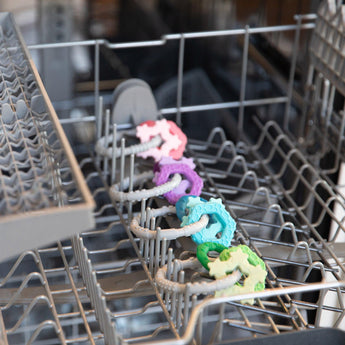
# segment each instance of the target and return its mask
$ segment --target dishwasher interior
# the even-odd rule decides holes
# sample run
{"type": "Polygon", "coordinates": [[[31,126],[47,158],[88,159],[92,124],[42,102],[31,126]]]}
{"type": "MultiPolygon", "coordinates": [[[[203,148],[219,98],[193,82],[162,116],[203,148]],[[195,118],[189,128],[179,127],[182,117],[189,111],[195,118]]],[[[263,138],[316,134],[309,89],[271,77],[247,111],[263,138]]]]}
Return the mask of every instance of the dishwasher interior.
{"type": "MultiPolygon", "coordinates": [[[[313,342],[321,338],[336,344],[345,342],[343,333],[345,310],[343,293],[345,212],[343,165],[345,117],[343,109],[345,92],[343,47],[345,42],[344,7],[335,1],[328,0],[321,3],[317,14],[295,16],[296,24],[164,35],[160,40],[112,43],[104,39],[28,46],[30,51],[47,51],[50,56],[61,49],[87,47],[93,52],[94,80],[90,104],[91,116],[62,117],[60,121],[67,135],[74,133],[78,138],[71,143],[79,165],[94,201],[94,228],[48,246],[26,251],[17,257],[1,263],[0,298],[0,344],[203,344],[258,343],[263,335],[267,344],[313,342]],[[264,261],[268,272],[265,291],[214,299],[211,279],[194,267],[184,266],[184,262],[195,256],[195,245],[186,238],[164,237],[164,230],[179,227],[178,219],[166,200],[159,196],[136,200],[128,198],[117,199],[114,194],[127,196],[141,190],[153,188],[152,175],[142,177],[143,171],[153,169],[153,162],[125,154],[126,148],[133,144],[133,129],[142,114],[138,100],[127,97],[122,105],[123,117],[119,119],[113,111],[120,102],[119,93],[103,99],[100,89],[100,50],[105,47],[115,53],[124,51],[133,58],[150,48],[158,54],[168,44],[177,44],[176,74],[154,93],[159,110],[153,109],[149,119],[165,118],[176,122],[189,137],[185,155],[193,158],[197,171],[204,183],[201,196],[206,199],[219,198],[236,222],[236,230],[232,245],[246,244],[264,261]],[[197,69],[184,73],[184,63],[190,42],[203,40],[232,48],[237,56],[237,64],[231,77],[234,84],[238,84],[237,93],[229,89],[230,98],[224,101],[205,74],[197,69]],[[287,33],[293,38],[286,84],[260,59],[255,44],[259,39],[274,40],[287,33]],[[270,92],[250,95],[247,89],[253,78],[269,85],[270,92]],[[94,148],[101,137],[113,148],[111,158],[100,155],[94,148]],[[140,226],[150,230],[150,236],[138,236],[131,231],[130,223],[137,218],[140,226]],[[297,63],[307,43],[308,57],[304,56],[305,79],[301,78],[297,63]],[[158,276],[162,271],[169,284],[158,284],[158,276]],[[242,304],[241,300],[255,298],[255,305],[242,304]]],[[[141,101],[150,107],[150,89],[139,80],[127,81],[127,88],[135,86],[144,88],[149,96],[141,101]]],[[[50,226],[48,220],[45,225],[47,232],[50,226]]]]}

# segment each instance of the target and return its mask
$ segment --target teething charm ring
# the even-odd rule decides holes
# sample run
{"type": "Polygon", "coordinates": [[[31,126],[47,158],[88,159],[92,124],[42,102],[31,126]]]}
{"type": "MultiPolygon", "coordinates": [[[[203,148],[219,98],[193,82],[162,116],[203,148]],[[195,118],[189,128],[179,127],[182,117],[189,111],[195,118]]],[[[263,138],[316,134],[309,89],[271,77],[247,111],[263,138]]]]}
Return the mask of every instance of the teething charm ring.
{"type": "Polygon", "coordinates": [[[184,216],[186,216],[189,212],[187,208],[188,203],[190,206],[190,200],[193,199],[197,199],[201,201],[199,202],[207,202],[207,200],[203,199],[203,198],[192,195],[184,195],[186,196],[182,196],[177,202],[175,206],[176,206],[176,214],[180,221],[182,221],[184,216]]]}
{"type": "MultiPolygon", "coordinates": [[[[175,293],[184,294],[188,291],[189,295],[198,294],[206,294],[215,293],[235,284],[239,280],[241,276],[239,272],[235,271],[223,278],[211,281],[198,281],[186,283],[182,283],[171,280],[170,275],[167,274],[168,270],[168,265],[164,265],[163,267],[159,268],[155,276],[155,281],[159,288],[160,288],[166,293],[175,293]]],[[[179,272],[183,270],[191,269],[195,271],[199,271],[201,267],[200,264],[196,258],[191,258],[187,260],[183,260],[175,259],[174,264],[179,272]]]]}
{"type": "Polygon", "coordinates": [[[160,161],[155,163],[154,168],[154,172],[159,172],[161,167],[165,165],[174,164],[185,164],[189,166],[192,170],[195,170],[195,166],[196,167],[193,161],[193,158],[190,158],[182,157],[179,159],[178,160],[173,158],[169,156],[170,157],[162,157],[160,161]]]}
{"type": "MultiPolygon", "coordinates": [[[[99,155],[107,157],[111,160],[113,153],[114,148],[115,150],[115,157],[118,158],[121,156],[122,152],[121,148],[117,147],[116,148],[107,146],[112,143],[113,139],[113,133],[107,137],[109,138],[103,137],[99,138],[95,146],[95,150],[99,155]]],[[[141,152],[145,152],[150,149],[154,148],[162,144],[162,138],[158,135],[146,142],[129,146],[125,148],[123,152],[124,156],[128,156],[132,154],[136,154],[137,155],[141,152]]]]}
{"type": "Polygon", "coordinates": [[[191,169],[188,165],[184,164],[168,164],[160,167],[160,171],[156,173],[154,180],[153,180],[158,186],[165,183],[169,180],[169,176],[177,173],[185,177],[187,180],[181,182],[181,184],[176,188],[164,194],[165,197],[170,203],[175,205],[178,200],[183,196],[188,195],[200,195],[203,187],[203,182],[202,180],[195,171],[191,169]],[[186,191],[190,186],[190,191],[188,194],[186,191]]]}
{"type": "MultiPolygon", "coordinates": [[[[163,195],[168,192],[172,190],[180,185],[182,181],[182,177],[178,174],[174,174],[174,175],[170,180],[163,184],[149,189],[139,189],[132,191],[127,191],[120,190],[121,183],[117,183],[111,186],[110,190],[110,194],[112,198],[116,201],[121,202],[134,202],[139,201],[153,197],[163,195]]],[[[132,182],[135,185],[139,185],[148,179],[152,179],[153,174],[152,171],[145,171],[137,176],[136,174],[132,182]]],[[[128,189],[130,181],[128,177],[123,180],[123,189],[128,189]]]]}
{"type": "MultiPolygon", "coordinates": [[[[242,245],[235,247],[227,248],[222,251],[216,260],[207,262],[208,259],[207,254],[209,250],[215,250],[208,242],[198,247],[199,256],[203,262],[203,265],[207,263],[209,274],[217,279],[222,279],[228,274],[233,272],[235,270],[239,270],[244,277],[243,285],[238,283],[230,287],[220,291],[216,291],[215,297],[223,296],[227,296],[254,292],[255,291],[262,291],[265,287],[265,281],[267,274],[266,268],[264,263],[248,246],[242,245]]],[[[247,300],[242,300],[241,303],[254,304],[254,299],[249,299],[247,300]]]]}
{"type": "Polygon", "coordinates": [[[229,248],[221,244],[213,242],[205,242],[204,244],[198,245],[196,255],[199,261],[202,265],[204,267],[208,270],[210,269],[208,265],[211,262],[208,256],[209,251],[215,251],[219,253],[221,253],[225,250],[229,248]]]}
{"type": "Polygon", "coordinates": [[[138,126],[136,134],[139,139],[143,143],[150,141],[155,136],[159,135],[163,141],[163,144],[159,147],[150,148],[150,149],[144,152],[137,154],[144,158],[153,157],[157,163],[162,157],[170,156],[175,159],[178,159],[182,157],[187,142],[187,138],[178,126],[172,121],[168,121],[165,119],[161,120],[155,121],[147,121],[138,126]]]}
{"type": "Polygon", "coordinates": [[[191,198],[187,204],[188,214],[182,218],[183,220],[180,226],[184,226],[198,221],[203,214],[208,214],[210,217],[210,221],[207,227],[203,229],[199,232],[191,236],[192,240],[199,245],[206,242],[213,242],[221,244],[227,247],[230,246],[233,235],[236,229],[236,224],[234,220],[226,210],[220,199],[211,198],[208,202],[204,202],[198,198],[191,198]],[[217,237],[219,233],[220,237],[217,237]]]}
{"type": "MultiPolygon", "coordinates": [[[[165,238],[167,240],[174,240],[180,237],[185,237],[189,236],[194,233],[200,231],[208,222],[208,218],[206,215],[201,218],[199,222],[191,224],[182,228],[175,228],[161,229],[160,234],[161,238],[165,238]]],[[[139,238],[147,240],[157,239],[158,235],[158,231],[155,229],[151,229],[144,226],[141,226],[140,221],[141,215],[139,214],[133,218],[130,224],[130,228],[133,233],[139,238]]],[[[171,206],[163,206],[162,208],[154,209],[150,209],[150,216],[153,217],[165,216],[170,213],[174,214],[176,211],[175,207],[171,206]]]]}

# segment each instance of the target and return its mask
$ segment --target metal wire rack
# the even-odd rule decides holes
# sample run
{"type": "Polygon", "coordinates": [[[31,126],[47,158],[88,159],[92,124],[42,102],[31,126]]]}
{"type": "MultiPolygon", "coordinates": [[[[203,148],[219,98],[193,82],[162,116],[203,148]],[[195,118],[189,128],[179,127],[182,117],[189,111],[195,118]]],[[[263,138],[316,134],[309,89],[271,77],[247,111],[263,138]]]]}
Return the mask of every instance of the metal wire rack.
{"type": "MultiPolygon", "coordinates": [[[[309,125],[323,118],[322,109],[327,111],[326,118],[342,120],[344,116],[333,108],[332,93],[341,92],[336,84],[332,92],[322,92],[312,83],[316,80],[310,76],[306,86],[316,94],[310,103],[307,95],[299,116],[304,120],[301,131],[292,131],[293,89],[300,34],[316,27],[312,42],[316,40],[325,13],[336,8],[332,1],[325,1],[320,8],[319,16],[296,16],[296,25],[168,35],[157,41],[114,44],[101,40],[33,46],[29,49],[50,49],[76,45],[95,46],[95,115],[77,121],[96,123],[98,135],[111,133],[110,111],[105,113],[99,95],[99,47],[104,45],[113,50],[163,46],[170,40],[178,40],[180,44],[177,83],[177,107],[160,109],[161,116],[176,115],[176,122],[181,125],[190,112],[212,111],[216,114],[221,109],[236,109],[238,141],[229,141],[223,128],[212,129],[206,140],[189,139],[186,155],[194,158],[198,171],[204,182],[202,198],[219,197],[238,225],[233,244],[248,244],[264,261],[268,271],[265,291],[244,295],[216,299],[206,294],[191,292],[190,282],[207,279],[199,271],[181,266],[179,261],[193,258],[195,247],[186,239],[166,239],[160,235],[162,230],[179,226],[174,212],[155,216],[153,210],[168,204],[162,198],[156,197],[136,203],[111,200],[110,186],[117,181],[120,187],[125,179],[133,181],[133,175],[149,164],[141,160],[125,157],[126,140],[122,138],[120,153],[113,151],[113,159],[102,159],[91,152],[89,157],[81,159],[79,163],[96,205],[94,212],[95,228],[49,247],[25,252],[18,258],[1,265],[2,278],[0,284],[0,333],[3,344],[127,344],[132,343],[189,344],[227,343],[247,337],[253,337],[329,326],[343,328],[345,314],[343,272],[344,243],[340,242],[344,231],[344,198],[340,186],[333,182],[330,175],[339,168],[342,158],[343,126],[334,125],[333,119],[315,129],[309,125]],[[182,106],[184,46],[189,39],[228,36],[243,38],[241,85],[238,101],[231,102],[182,106]],[[282,96],[257,99],[246,99],[246,81],[251,35],[281,33],[295,31],[295,38],[290,77],[282,96]],[[259,117],[252,117],[259,134],[254,139],[245,132],[246,109],[255,106],[271,106],[278,104],[283,106],[282,127],[274,121],[262,122],[259,117]],[[184,290],[172,292],[159,287],[155,282],[156,272],[166,266],[166,278],[186,286],[184,290]],[[139,238],[132,233],[129,225],[133,216],[138,216],[142,225],[157,232],[155,238],[139,238]],[[329,152],[334,152],[332,169],[323,169],[322,158],[329,152]],[[328,239],[323,236],[321,230],[325,222],[335,229],[328,239]],[[239,300],[255,297],[256,305],[243,305],[239,300]],[[320,151],[315,132],[324,133],[320,151]]],[[[69,125],[78,120],[66,119],[62,123],[69,125]]],[[[149,188],[152,181],[146,180],[141,185],[149,188]]],[[[325,70],[317,68],[317,79],[325,70]]],[[[326,73],[322,77],[334,85],[326,73]]],[[[133,188],[130,182],[128,192],[133,188]]]]}

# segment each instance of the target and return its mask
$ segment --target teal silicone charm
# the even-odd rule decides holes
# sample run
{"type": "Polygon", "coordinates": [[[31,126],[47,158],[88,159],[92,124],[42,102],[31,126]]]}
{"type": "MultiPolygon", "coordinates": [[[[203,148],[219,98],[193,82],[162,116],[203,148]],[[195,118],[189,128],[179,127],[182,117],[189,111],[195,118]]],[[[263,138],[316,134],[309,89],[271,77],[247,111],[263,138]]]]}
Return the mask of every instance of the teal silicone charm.
{"type": "Polygon", "coordinates": [[[206,214],[210,216],[210,220],[207,226],[199,232],[191,236],[192,240],[198,245],[207,242],[213,242],[221,244],[229,248],[236,228],[236,224],[234,220],[226,210],[220,199],[211,198],[208,202],[205,202],[199,198],[190,198],[186,206],[186,215],[183,216],[181,226],[188,225],[200,220],[201,216],[206,214]]]}

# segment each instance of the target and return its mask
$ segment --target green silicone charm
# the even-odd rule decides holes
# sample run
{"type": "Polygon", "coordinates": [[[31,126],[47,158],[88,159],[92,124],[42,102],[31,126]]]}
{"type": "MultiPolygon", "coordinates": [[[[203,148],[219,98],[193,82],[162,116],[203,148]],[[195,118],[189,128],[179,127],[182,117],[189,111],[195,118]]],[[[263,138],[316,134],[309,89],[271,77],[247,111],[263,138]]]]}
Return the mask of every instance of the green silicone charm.
{"type": "Polygon", "coordinates": [[[210,260],[208,256],[208,252],[213,251],[220,253],[224,252],[223,251],[228,249],[229,248],[219,243],[213,242],[205,242],[205,243],[198,245],[196,254],[198,259],[203,266],[204,267],[208,270],[209,270],[209,268],[208,264],[210,260]]]}

